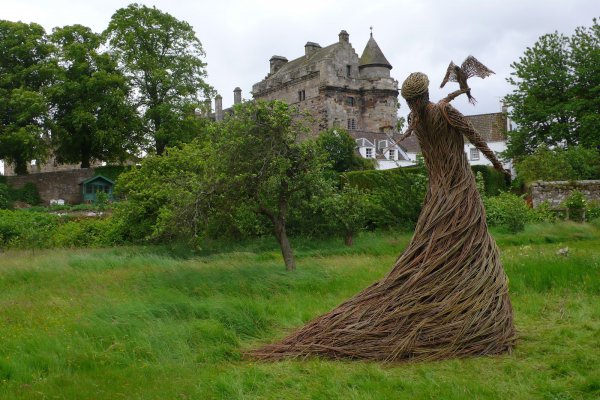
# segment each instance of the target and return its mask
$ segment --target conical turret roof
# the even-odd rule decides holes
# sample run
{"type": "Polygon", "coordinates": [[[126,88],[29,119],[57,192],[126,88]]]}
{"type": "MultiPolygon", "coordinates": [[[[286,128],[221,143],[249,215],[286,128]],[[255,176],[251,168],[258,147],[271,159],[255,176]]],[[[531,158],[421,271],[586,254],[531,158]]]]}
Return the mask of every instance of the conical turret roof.
{"type": "Polygon", "coordinates": [[[386,58],[371,33],[370,38],[360,58],[359,63],[359,69],[367,66],[382,66],[387,68],[392,69],[392,66],[386,58]]]}

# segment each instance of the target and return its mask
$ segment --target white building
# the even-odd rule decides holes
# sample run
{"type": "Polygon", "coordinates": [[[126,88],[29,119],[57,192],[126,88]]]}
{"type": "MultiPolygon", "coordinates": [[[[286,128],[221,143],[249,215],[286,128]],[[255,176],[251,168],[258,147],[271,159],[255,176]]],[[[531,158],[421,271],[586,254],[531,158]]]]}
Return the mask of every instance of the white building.
{"type": "MultiPolygon", "coordinates": [[[[387,169],[415,165],[418,156],[421,152],[417,137],[413,135],[398,144],[395,144],[401,134],[395,133],[383,133],[356,131],[348,131],[356,139],[358,151],[363,158],[374,158],[377,162],[376,169],[387,169]]],[[[505,111],[497,113],[492,113],[466,116],[480,135],[484,138],[491,150],[498,154],[506,150],[507,146],[507,133],[511,128],[505,111]]],[[[465,138],[464,150],[470,165],[492,165],[490,161],[473,145],[465,138]]],[[[506,169],[512,170],[512,162],[503,162],[506,169]]]]}

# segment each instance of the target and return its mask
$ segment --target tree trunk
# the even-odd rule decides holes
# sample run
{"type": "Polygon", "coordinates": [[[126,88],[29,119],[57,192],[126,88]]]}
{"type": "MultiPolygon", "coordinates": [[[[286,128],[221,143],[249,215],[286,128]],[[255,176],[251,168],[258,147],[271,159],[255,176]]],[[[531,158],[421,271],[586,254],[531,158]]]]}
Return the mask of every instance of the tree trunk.
{"type": "Polygon", "coordinates": [[[85,153],[82,153],[82,156],[80,168],[89,168],[90,166],[90,158],[89,154],[85,153]]]}
{"type": "Polygon", "coordinates": [[[166,147],[166,143],[162,140],[156,140],[156,154],[160,156],[161,155],[163,154],[166,147]]]}
{"type": "Polygon", "coordinates": [[[347,246],[352,246],[353,244],[353,236],[352,232],[346,232],[344,240],[344,244],[347,246]]]}
{"type": "Polygon", "coordinates": [[[274,224],[274,229],[276,237],[280,246],[285,265],[286,265],[286,270],[291,271],[296,269],[295,261],[293,253],[286,231],[285,222],[279,218],[275,218],[273,222],[274,224]]]}
{"type": "Polygon", "coordinates": [[[24,158],[20,157],[14,159],[14,170],[16,175],[24,175],[28,174],[27,164],[24,158]]]}

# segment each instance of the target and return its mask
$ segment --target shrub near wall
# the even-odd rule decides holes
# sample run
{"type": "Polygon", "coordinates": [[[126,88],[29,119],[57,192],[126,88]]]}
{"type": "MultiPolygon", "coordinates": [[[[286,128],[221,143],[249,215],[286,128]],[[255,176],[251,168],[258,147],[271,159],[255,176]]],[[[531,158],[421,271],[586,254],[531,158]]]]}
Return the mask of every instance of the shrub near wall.
{"type": "Polygon", "coordinates": [[[484,181],[485,194],[488,196],[496,196],[503,192],[507,191],[510,184],[507,180],[508,179],[505,174],[491,167],[483,165],[472,165],[471,168],[475,176],[479,171],[482,174],[484,181]]]}
{"type": "Polygon", "coordinates": [[[387,170],[355,171],[346,173],[343,177],[350,185],[370,192],[373,202],[373,208],[370,212],[370,220],[373,227],[413,227],[419,216],[427,189],[427,176],[425,170],[419,167],[412,168],[399,168],[387,170]]]}

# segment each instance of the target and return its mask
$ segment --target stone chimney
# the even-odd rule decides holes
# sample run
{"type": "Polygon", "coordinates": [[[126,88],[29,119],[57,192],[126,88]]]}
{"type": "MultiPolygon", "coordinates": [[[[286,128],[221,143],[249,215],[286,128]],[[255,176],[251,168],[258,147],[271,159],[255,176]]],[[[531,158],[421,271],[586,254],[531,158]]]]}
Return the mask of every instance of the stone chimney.
{"type": "Polygon", "coordinates": [[[288,62],[288,59],[285,57],[275,55],[271,57],[270,62],[270,73],[272,74],[276,72],[285,64],[288,62]]]}
{"type": "Polygon", "coordinates": [[[317,43],[308,41],[305,45],[305,55],[307,58],[320,48],[321,50],[321,46],[317,43]]]}
{"type": "Polygon", "coordinates": [[[222,96],[218,94],[215,98],[215,121],[223,121],[223,117],[222,96]]]}
{"type": "Polygon", "coordinates": [[[339,42],[342,43],[349,43],[349,34],[344,30],[342,30],[339,34],[339,42]]]}
{"type": "Polygon", "coordinates": [[[234,92],[234,105],[242,103],[241,102],[241,98],[242,100],[241,93],[241,88],[237,87],[236,87],[233,92],[234,92]]]}
{"type": "Polygon", "coordinates": [[[212,109],[211,100],[209,99],[205,99],[204,104],[204,108],[205,116],[209,117],[211,113],[212,109]]]}

